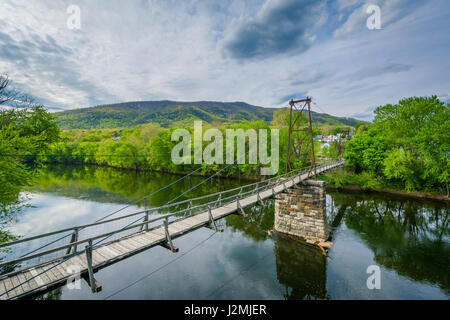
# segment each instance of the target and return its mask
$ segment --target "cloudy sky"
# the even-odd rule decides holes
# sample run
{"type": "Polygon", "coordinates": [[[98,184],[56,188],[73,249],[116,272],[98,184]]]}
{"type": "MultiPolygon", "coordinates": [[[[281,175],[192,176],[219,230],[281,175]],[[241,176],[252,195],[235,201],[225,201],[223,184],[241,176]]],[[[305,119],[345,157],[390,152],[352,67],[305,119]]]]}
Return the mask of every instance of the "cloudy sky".
{"type": "Polygon", "coordinates": [[[241,101],[266,107],[282,107],[292,98],[314,97],[316,111],[368,119],[374,107],[410,96],[437,95],[443,100],[450,100],[450,1],[446,0],[239,0],[196,1],[184,0],[136,0],[126,1],[112,0],[58,1],[0,0],[0,74],[8,74],[15,87],[34,96],[53,110],[70,109],[109,103],[144,100],[215,101],[241,101]],[[368,5],[377,5],[381,10],[381,30],[368,30],[366,21],[372,15],[366,12],[368,5]],[[80,29],[74,28],[73,11],[67,9],[74,4],[80,9],[80,29]]]}

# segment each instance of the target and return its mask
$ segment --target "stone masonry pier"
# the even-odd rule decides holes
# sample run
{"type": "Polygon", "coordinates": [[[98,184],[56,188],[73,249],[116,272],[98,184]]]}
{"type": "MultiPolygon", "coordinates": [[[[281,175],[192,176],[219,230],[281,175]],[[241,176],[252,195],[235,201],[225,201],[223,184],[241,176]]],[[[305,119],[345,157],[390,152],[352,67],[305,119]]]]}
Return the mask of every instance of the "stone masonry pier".
{"type": "Polygon", "coordinates": [[[297,185],[279,194],[275,201],[275,231],[302,238],[307,242],[317,244],[323,247],[329,248],[332,244],[327,241],[329,237],[326,219],[326,189],[325,191],[326,182],[322,181],[305,180],[297,185]]]}

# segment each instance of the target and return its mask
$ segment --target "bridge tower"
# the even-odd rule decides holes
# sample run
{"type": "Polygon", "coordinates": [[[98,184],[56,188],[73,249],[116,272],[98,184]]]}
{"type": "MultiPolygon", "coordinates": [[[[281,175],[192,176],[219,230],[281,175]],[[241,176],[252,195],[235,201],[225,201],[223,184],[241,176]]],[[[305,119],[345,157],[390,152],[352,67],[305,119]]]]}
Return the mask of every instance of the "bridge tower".
{"type": "Polygon", "coordinates": [[[311,101],[310,96],[305,99],[297,100],[292,99],[289,103],[290,107],[289,128],[288,135],[288,140],[286,160],[286,173],[293,170],[291,160],[300,159],[302,150],[303,150],[304,140],[308,137],[304,134],[303,138],[299,133],[308,131],[311,147],[311,162],[308,177],[310,176],[313,170],[315,178],[317,174],[316,169],[314,145],[312,126],[311,109],[310,105],[311,101]],[[303,114],[307,109],[308,113],[308,128],[299,128],[302,124],[303,114]],[[304,104],[301,108],[297,104],[304,104]]]}
{"type": "Polygon", "coordinates": [[[306,99],[290,101],[290,108],[289,129],[286,162],[286,172],[293,170],[291,160],[300,158],[300,153],[304,144],[305,139],[310,139],[311,149],[311,162],[307,177],[310,177],[313,173],[316,180],[306,180],[295,186],[282,192],[275,200],[275,222],[274,229],[278,232],[302,238],[310,243],[318,244],[322,247],[330,248],[332,243],[327,241],[329,237],[326,219],[326,191],[325,189],[326,183],[322,181],[317,181],[317,173],[315,157],[310,104],[312,99],[308,96],[306,99]],[[308,127],[304,129],[297,128],[301,125],[301,119],[305,110],[308,110],[308,127]],[[307,131],[309,135],[298,135],[302,131],[307,131]],[[297,108],[297,104],[303,105],[297,108]]]}

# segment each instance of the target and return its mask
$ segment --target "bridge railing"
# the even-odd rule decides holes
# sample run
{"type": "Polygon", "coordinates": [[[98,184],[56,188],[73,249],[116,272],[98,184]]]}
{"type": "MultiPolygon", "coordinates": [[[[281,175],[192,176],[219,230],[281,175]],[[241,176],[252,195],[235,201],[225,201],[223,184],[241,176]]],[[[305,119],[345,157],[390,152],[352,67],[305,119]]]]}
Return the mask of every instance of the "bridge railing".
{"type": "MultiPolygon", "coordinates": [[[[15,258],[0,263],[0,273],[7,274],[17,271],[31,265],[35,266],[48,263],[51,259],[56,260],[70,257],[77,253],[77,248],[83,244],[104,238],[110,238],[114,236],[125,236],[162,227],[161,222],[169,222],[173,220],[191,216],[206,211],[210,208],[214,208],[227,205],[236,201],[276,187],[297,176],[308,173],[308,169],[298,169],[285,174],[235,188],[198,197],[135,212],[118,217],[96,222],[58,230],[1,244],[0,248],[10,248],[17,245],[52,237],[57,235],[66,234],[63,238],[60,238],[60,242],[70,237],[70,242],[59,246],[56,241],[52,247],[45,245],[32,251],[31,253],[15,258]],[[119,221],[128,221],[132,218],[138,221],[115,229],[111,231],[101,232],[94,235],[87,235],[80,240],[81,232],[95,227],[109,225],[119,221]],[[43,256],[51,256],[50,260],[42,261],[43,256]],[[160,214],[156,217],[150,217],[154,214],[160,214]]],[[[322,172],[341,164],[341,162],[333,162],[317,166],[317,171],[322,172]]],[[[106,243],[98,243],[102,245],[106,243]]]]}

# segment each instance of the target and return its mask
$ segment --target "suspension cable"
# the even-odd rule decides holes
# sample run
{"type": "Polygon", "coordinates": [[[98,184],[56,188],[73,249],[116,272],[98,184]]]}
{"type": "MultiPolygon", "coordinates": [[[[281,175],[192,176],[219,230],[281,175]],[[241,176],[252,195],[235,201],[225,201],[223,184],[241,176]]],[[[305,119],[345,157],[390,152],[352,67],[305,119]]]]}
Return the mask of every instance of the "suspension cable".
{"type": "Polygon", "coordinates": [[[126,286],[118,290],[104,298],[104,300],[106,300],[129,288],[149,277],[154,274],[163,269],[174,262],[180,259],[194,250],[199,247],[210,239],[216,234],[217,234],[217,231],[216,231],[209,236],[187,251],[178,256],[174,259],[165,264],[153,271],[147,274],[126,286]]]}
{"type": "MultiPolygon", "coordinates": [[[[87,250],[86,248],[82,250],[67,257],[62,259],[61,261],[56,264],[37,274],[23,282],[20,283],[16,286],[6,291],[0,295],[0,297],[14,290],[20,286],[45,273],[61,264],[70,259],[83,253],[87,250]]],[[[237,158],[233,163],[226,166],[217,172],[213,175],[205,179],[200,183],[189,189],[173,199],[167,202],[163,207],[171,203],[185,194],[193,190],[218,174],[229,167],[235,164],[234,162],[238,160],[237,158]]],[[[122,231],[126,228],[140,220],[142,218],[138,218],[140,219],[135,220],[129,224],[109,235],[98,241],[91,246],[94,246],[100,243],[109,238],[113,235],[118,233],[122,231]]],[[[244,155],[244,158],[249,152],[248,150],[244,155]]]]}
{"type": "MultiPolygon", "coordinates": [[[[181,181],[190,176],[201,169],[202,169],[207,165],[202,165],[204,166],[200,167],[186,175],[159,189],[150,194],[145,196],[142,198],[129,203],[129,204],[117,210],[98,219],[93,223],[98,222],[99,222],[117,213],[126,209],[135,204],[140,202],[169,187],[181,181]]],[[[35,252],[47,247],[52,244],[53,244],[70,236],[72,234],[68,234],[66,235],[61,237],[57,239],[47,243],[43,245],[38,248],[26,253],[19,257],[20,258],[24,257],[35,252]]],[[[80,228],[81,231],[84,228],[80,228]]]]}

